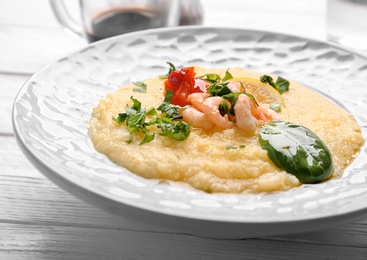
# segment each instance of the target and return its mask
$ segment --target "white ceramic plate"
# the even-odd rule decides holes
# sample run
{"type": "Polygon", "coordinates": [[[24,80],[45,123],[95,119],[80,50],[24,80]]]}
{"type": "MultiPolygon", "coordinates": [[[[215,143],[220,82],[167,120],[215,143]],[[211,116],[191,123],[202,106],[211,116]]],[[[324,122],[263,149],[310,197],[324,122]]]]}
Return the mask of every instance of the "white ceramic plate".
{"type": "Polygon", "coordinates": [[[24,153],[39,170],[61,187],[85,200],[119,215],[166,226],[187,233],[216,238],[239,238],[309,231],[327,227],[365,216],[367,212],[367,171],[366,144],[356,159],[347,169],[342,178],[330,180],[316,185],[304,185],[286,192],[259,195],[207,194],[184,185],[180,186],[161,184],[156,180],[146,180],[112,163],[103,155],[96,152],[87,134],[87,124],[93,108],[107,93],[115,90],[122,85],[166,73],[168,68],[166,62],[170,61],[179,67],[191,65],[226,68],[238,66],[260,72],[278,74],[312,87],[341,104],[355,116],[366,139],[367,113],[367,58],[329,44],[292,36],[266,32],[235,29],[196,27],[182,27],[138,32],[97,42],[46,66],[33,76],[20,91],[14,103],[13,122],[17,140],[24,153]]]}

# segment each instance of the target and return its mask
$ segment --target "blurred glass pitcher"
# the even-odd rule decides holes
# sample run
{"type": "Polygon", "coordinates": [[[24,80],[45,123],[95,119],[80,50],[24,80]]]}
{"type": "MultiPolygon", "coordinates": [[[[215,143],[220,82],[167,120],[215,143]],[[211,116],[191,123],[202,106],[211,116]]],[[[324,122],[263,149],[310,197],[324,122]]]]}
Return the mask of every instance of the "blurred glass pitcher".
{"type": "Polygon", "coordinates": [[[182,25],[194,25],[201,24],[203,19],[203,14],[202,7],[199,0],[104,0],[79,0],[82,24],[75,20],[68,10],[63,0],[49,0],[52,9],[58,21],[65,27],[80,36],[86,37],[89,42],[97,41],[105,38],[135,31],[154,28],[182,25]]]}

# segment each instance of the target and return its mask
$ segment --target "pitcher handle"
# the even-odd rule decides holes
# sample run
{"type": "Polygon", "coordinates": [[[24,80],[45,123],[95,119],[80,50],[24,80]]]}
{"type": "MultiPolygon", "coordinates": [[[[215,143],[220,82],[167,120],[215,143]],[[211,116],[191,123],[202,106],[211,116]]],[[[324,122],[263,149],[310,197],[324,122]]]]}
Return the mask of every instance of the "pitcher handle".
{"type": "Polygon", "coordinates": [[[64,27],[79,36],[84,36],[84,31],[83,33],[82,25],[77,21],[72,16],[67,9],[63,0],[49,0],[49,3],[54,14],[59,23],[64,27]]]}

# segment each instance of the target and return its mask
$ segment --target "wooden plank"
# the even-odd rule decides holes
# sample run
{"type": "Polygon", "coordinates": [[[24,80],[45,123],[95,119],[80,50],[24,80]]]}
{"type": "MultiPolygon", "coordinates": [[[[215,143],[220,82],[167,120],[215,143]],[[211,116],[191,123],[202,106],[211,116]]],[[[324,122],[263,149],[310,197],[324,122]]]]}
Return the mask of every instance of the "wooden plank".
{"type": "MultiPolygon", "coordinates": [[[[29,0],[25,1],[19,0],[12,1],[0,0],[0,72],[11,73],[15,72],[32,74],[44,65],[75,49],[79,48],[86,45],[87,41],[63,29],[56,19],[52,11],[48,0],[29,0]]],[[[68,8],[76,19],[80,16],[79,14],[78,1],[66,1],[68,8]]]]}
{"type": "MultiPolygon", "coordinates": [[[[0,72],[11,72],[34,73],[42,66],[76,49],[86,45],[85,40],[61,29],[61,26],[55,25],[54,19],[50,17],[48,2],[45,0],[39,3],[35,4],[34,0],[24,6],[20,6],[24,2],[16,2],[19,4],[10,4],[8,0],[1,3],[11,11],[6,12],[7,9],[0,9],[0,18],[4,12],[5,15],[0,21],[0,72]],[[41,20],[30,26],[23,25],[29,21],[26,19],[18,23],[16,17],[27,17],[24,12],[28,12],[27,5],[40,9],[41,16],[41,20]],[[47,24],[51,19],[53,26],[48,27],[39,24],[47,24]],[[46,16],[42,17],[46,12],[46,16]]],[[[325,11],[325,1],[312,1],[313,5],[305,5],[300,7],[299,5],[285,0],[267,0],[260,8],[256,1],[233,1],[232,5],[237,7],[232,10],[226,19],[219,19],[217,14],[221,12],[222,6],[217,2],[212,3],[207,0],[203,2],[205,12],[205,25],[215,26],[238,27],[253,29],[257,29],[299,35],[304,35],[305,31],[309,32],[306,37],[324,39],[326,34],[324,17],[325,11]],[[299,9],[303,7],[302,16],[299,15],[299,9]],[[268,19],[261,19],[265,14],[268,19]],[[319,26],[312,26],[317,23],[319,26]],[[276,11],[271,11],[273,7],[276,11]],[[271,24],[268,20],[272,20],[271,24]]]]}
{"type": "Polygon", "coordinates": [[[17,93],[24,83],[31,75],[0,74],[0,87],[1,91],[0,100],[1,107],[0,112],[0,135],[8,135],[12,134],[13,130],[12,131],[11,115],[13,102],[17,93]]]}
{"type": "MultiPolygon", "coordinates": [[[[200,238],[182,234],[160,227],[153,227],[148,223],[126,220],[98,209],[76,198],[57,187],[36,170],[27,160],[17,146],[13,136],[10,121],[10,113],[13,99],[21,84],[40,67],[74,49],[86,44],[81,38],[75,38],[62,30],[50,13],[47,0],[8,1],[0,0],[0,73],[1,94],[0,102],[0,259],[194,259],[362,259],[367,259],[367,220],[357,222],[318,232],[268,238],[233,240],[221,240],[200,238]]],[[[206,14],[205,24],[215,26],[232,26],[283,32],[304,35],[304,31],[308,31],[308,37],[322,37],[325,23],[321,20],[323,16],[325,0],[296,1],[282,0],[263,0],[260,8],[257,0],[231,0],[231,11],[224,13],[221,1],[202,0],[206,14]],[[218,14],[228,15],[227,19],[220,19],[218,14]],[[261,18],[265,15],[271,18],[272,22],[261,18]]]]}
{"type": "Polygon", "coordinates": [[[17,146],[15,139],[12,137],[0,137],[0,156],[1,160],[0,171],[0,203],[1,207],[0,216],[0,222],[13,223],[41,223],[45,225],[53,224],[52,225],[88,227],[97,227],[130,229],[134,227],[139,230],[167,232],[169,229],[155,227],[148,223],[142,223],[108,213],[85,202],[77,198],[61,189],[41,174],[26,158],[17,146]]]}
{"type": "MultiPolygon", "coordinates": [[[[233,22],[248,21],[240,26],[247,27],[253,24],[260,24],[271,19],[276,23],[286,23],[288,21],[297,24],[303,22],[302,18],[318,18],[325,14],[326,10],[326,0],[291,1],[287,0],[263,0],[260,6],[258,0],[232,0],[223,8],[223,1],[201,0],[202,5],[205,13],[205,24],[211,25],[218,24],[227,26],[231,26],[233,22]],[[219,19],[218,14],[219,14],[226,19],[219,19]],[[262,19],[266,15],[268,19],[262,19]]],[[[38,0],[16,1],[0,0],[0,24],[24,25],[29,26],[60,27],[52,12],[48,0],[38,0]]],[[[76,19],[80,18],[79,12],[78,1],[65,1],[72,15],[76,19]]],[[[268,29],[273,24],[267,24],[268,29]]]]}
{"type": "Polygon", "coordinates": [[[32,74],[48,63],[57,59],[71,51],[86,45],[86,41],[81,38],[66,33],[60,28],[51,28],[29,27],[10,25],[1,25],[0,42],[0,73],[11,73],[32,74]]]}
{"type": "MultiPolygon", "coordinates": [[[[34,26],[56,28],[61,28],[52,11],[48,0],[14,0],[10,1],[6,0],[0,0],[0,28],[1,24],[5,24],[30,26],[34,26]]],[[[65,1],[71,13],[76,20],[80,15],[79,14],[78,1],[65,1]]]]}
{"type": "MultiPolygon", "coordinates": [[[[143,223],[129,219],[125,219],[103,211],[86,203],[62,190],[47,179],[32,166],[17,147],[14,138],[10,137],[0,137],[0,157],[3,161],[0,167],[0,203],[1,207],[0,216],[0,223],[18,224],[27,225],[40,225],[58,227],[75,227],[107,229],[113,230],[117,229],[143,232],[178,233],[167,228],[153,226],[149,223],[143,223]]],[[[367,218],[365,220],[322,231],[306,234],[300,234],[289,236],[283,236],[266,239],[284,241],[293,241],[299,243],[303,243],[363,247],[367,247],[367,242],[365,238],[367,235],[367,218]]]]}
{"type": "Polygon", "coordinates": [[[326,21],[325,17],[327,1],[323,0],[295,1],[283,0],[266,0],[262,1],[260,6],[258,0],[230,0],[225,8],[222,1],[201,0],[205,10],[205,24],[210,26],[243,28],[290,34],[322,40],[326,40],[326,21]]]}
{"type": "Polygon", "coordinates": [[[332,245],[304,243],[299,243],[291,241],[285,241],[262,239],[224,240],[199,238],[190,235],[146,232],[137,232],[122,230],[88,229],[84,228],[45,226],[41,225],[5,224],[0,224],[0,237],[7,239],[2,239],[0,245],[0,259],[30,259],[42,257],[42,259],[160,259],[355,259],[366,259],[367,253],[367,248],[342,245],[332,245]]]}

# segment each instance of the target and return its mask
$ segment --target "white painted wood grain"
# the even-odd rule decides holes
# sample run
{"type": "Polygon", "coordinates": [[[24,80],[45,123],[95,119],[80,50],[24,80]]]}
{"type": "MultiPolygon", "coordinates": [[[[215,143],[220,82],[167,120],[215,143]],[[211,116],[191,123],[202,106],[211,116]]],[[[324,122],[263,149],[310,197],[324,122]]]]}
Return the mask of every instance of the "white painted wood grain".
{"type": "Polygon", "coordinates": [[[337,246],[330,244],[311,243],[265,239],[223,240],[201,238],[183,234],[176,234],[139,232],[122,230],[108,230],[97,228],[56,227],[37,225],[9,224],[0,224],[1,234],[8,239],[0,239],[0,254],[7,259],[30,259],[42,257],[42,259],[354,259],[365,259],[367,252],[367,248],[344,245],[337,246]]]}
{"type": "MultiPolygon", "coordinates": [[[[65,32],[51,14],[48,0],[0,0],[0,259],[367,259],[367,219],[312,233],[276,237],[236,240],[221,240],[200,238],[175,232],[166,228],[153,226],[149,223],[140,223],[122,218],[96,208],[65,192],[46,178],[31,165],[19,149],[12,133],[10,116],[13,99],[21,86],[31,74],[47,63],[85,45],[86,41],[65,32]]],[[[289,0],[227,0],[224,6],[222,0],[202,0],[205,12],[205,25],[214,26],[230,26],[281,32],[321,39],[325,38],[325,24],[326,0],[293,1],[289,0]]]]}
{"type": "Polygon", "coordinates": [[[0,73],[11,73],[32,74],[45,65],[76,49],[86,45],[86,41],[80,38],[65,32],[60,28],[27,27],[15,25],[0,24],[0,73]]]}
{"type": "Polygon", "coordinates": [[[12,130],[11,115],[13,102],[19,90],[27,79],[31,76],[29,75],[25,75],[3,74],[0,73],[0,109],[1,107],[0,116],[0,134],[10,134],[14,131],[12,130]]]}
{"type": "MultiPolygon", "coordinates": [[[[0,166],[0,203],[1,207],[0,216],[0,223],[9,223],[9,224],[50,226],[56,229],[63,227],[72,227],[89,229],[120,230],[142,232],[150,232],[164,234],[176,234],[177,232],[166,228],[153,226],[149,223],[144,223],[122,218],[103,211],[76,198],[62,190],[48,180],[29,163],[16,145],[14,138],[10,137],[0,137],[0,158],[3,158],[3,162],[0,166]]],[[[348,224],[322,231],[306,234],[302,234],[262,239],[287,242],[292,241],[293,243],[320,244],[339,246],[358,247],[367,248],[367,219],[365,220],[348,224]]]]}
{"type": "MultiPolygon", "coordinates": [[[[0,45],[0,72],[10,72],[33,73],[46,64],[70,52],[87,44],[85,40],[74,35],[62,28],[53,17],[47,0],[18,1],[10,1],[0,0],[0,45]]],[[[229,0],[223,9],[223,1],[202,0],[205,18],[204,25],[226,27],[237,27],[278,32],[310,37],[316,39],[325,39],[325,24],[326,0],[299,1],[279,0],[263,0],[260,6],[257,0],[229,0]]]]}
{"type": "Polygon", "coordinates": [[[234,27],[261,30],[295,35],[320,40],[326,40],[326,0],[313,0],[303,1],[281,0],[234,0],[222,1],[200,0],[203,4],[205,12],[205,25],[224,27],[234,27]]]}
{"type": "MultiPolygon", "coordinates": [[[[5,0],[0,0],[0,24],[14,25],[29,26],[38,26],[55,28],[60,27],[52,12],[47,0],[11,0],[13,1],[5,0]]],[[[67,1],[70,2],[78,2],[76,1],[67,1]]]]}

